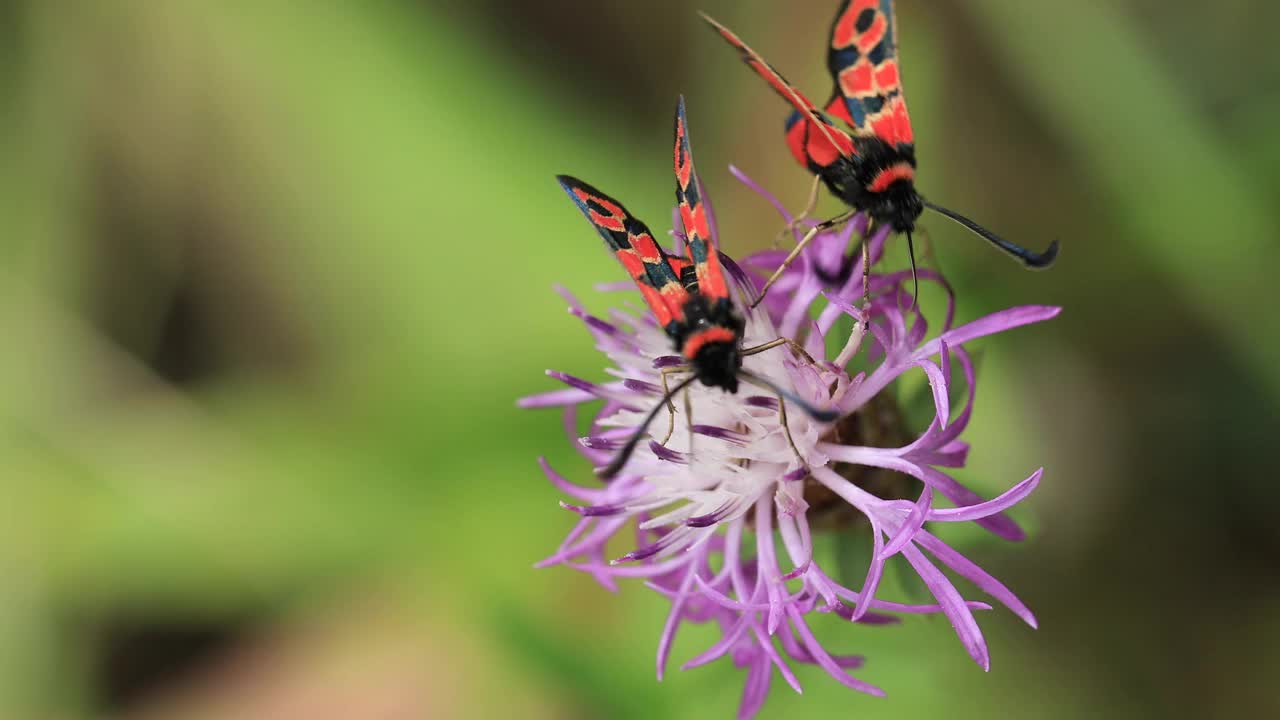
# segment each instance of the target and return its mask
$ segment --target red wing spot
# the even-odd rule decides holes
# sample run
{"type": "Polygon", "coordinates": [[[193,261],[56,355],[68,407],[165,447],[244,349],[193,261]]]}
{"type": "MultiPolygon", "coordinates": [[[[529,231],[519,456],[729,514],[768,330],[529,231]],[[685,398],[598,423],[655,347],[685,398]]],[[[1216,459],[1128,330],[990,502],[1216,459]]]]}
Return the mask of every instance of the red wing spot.
{"type": "Polygon", "coordinates": [[[677,178],[681,188],[688,188],[692,169],[692,165],[685,150],[685,130],[682,118],[677,117],[676,134],[676,142],[674,152],[674,162],[677,178]]]}
{"type": "Polygon", "coordinates": [[[894,120],[893,116],[884,111],[874,116],[870,116],[868,120],[871,131],[878,137],[887,142],[892,143],[897,141],[897,125],[894,120]]]}
{"type": "Polygon", "coordinates": [[[806,149],[807,154],[813,163],[820,167],[826,167],[834,163],[842,155],[822,134],[816,127],[813,131],[808,133],[806,149]]]}
{"type": "Polygon", "coordinates": [[[674,318],[674,314],[665,301],[661,293],[650,285],[639,285],[644,300],[646,304],[654,314],[660,326],[665,326],[671,322],[674,318]]]}
{"type": "Polygon", "coordinates": [[[896,138],[899,143],[913,143],[913,130],[909,118],[905,102],[900,95],[893,105],[893,114],[896,133],[896,138]]]}
{"type": "Polygon", "coordinates": [[[875,69],[875,85],[885,91],[896,89],[900,83],[897,62],[893,60],[887,60],[875,69]]]}
{"type": "Polygon", "coordinates": [[[662,256],[660,251],[652,237],[647,234],[633,235],[630,238],[631,244],[641,259],[646,263],[656,264],[662,262],[662,256]]]}
{"type": "Polygon", "coordinates": [[[699,264],[696,269],[699,284],[698,288],[701,295],[713,299],[728,298],[728,291],[723,272],[718,263],[712,268],[710,260],[699,264]]]}
{"type": "Polygon", "coordinates": [[[824,110],[827,114],[837,118],[851,126],[854,124],[846,102],[843,95],[837,94],[828,104],[824,110]]]}
{"type": "Polygon", "coordinates": [[[625,227],[624,223],[616,217],[602,215],[593,209],[588,208],[591,220],[598,225],[607,229],[615,231],[623,231],[625,227]]]}
{"type": "Polygon", "coordinates": [[[615,254],[623,266],[632,277],[638,281],[645,277],[644,263],[634,251],[629,249],[618,250],[615,254]]]}
{"type": "Polygon", "coordinates": [[[859,51],[865,54],[869,52],[881,43],[887,32],[888,22],[883,13],[877,11],[876,16],[868,30],[859,37],[856,42],[859,51]]]}
{"type": "Polygon", "coordinates": [[[800,164],[808,167],[809,163],[809,159],[805,149],[805,141],[809,122],[801,118],[796,121],[787,131],[786,138],[787,144],[793,155],[800,164]]]}
{"type": "Polygon", "coordinates": [[[855,0],[838,19],[833,30],[831,43],[833,48],[838,49],[846,48],[854,42],[857,37],[856,24],[857,18],[864,10],[876,8],[879,0],[855,0]]]}
{"type": "Polygon", "coordinates": [[[588,211],[591,221],[609,230],[620,231],[625,229],[624,219],[626,215],[620,207],[606,199],[592,195],[581,188],[574,188],[575,195],[583,202],[588,204],[588,211]],[[603,215],[589,206],[593,204],[604,208],[610,215],[603,215]]]}
{"type": "Polygon", "coordinates": [[[621,207],[605,198],[593,195],[580,188],[575,188],[574,192],[583,202],[590,202],[600,206],[613,215],[617,217],[623,217],[625,214],[621,207]]]}
{"type": "MultiPolygon", "coordinates": [[[[695,208],[691,208],[688,204],[683,204],[679,207],[683,226],[696,234],[698,238],[705,240],[710,239],[710,231],[704,208],[700,205],[695,208]]],[[[688,239],[692,240],[693,236],[688,239]]]]}
{"type": "Polygon", "coordinates": [[[865,58],[861,58],[857,63],[841,71],[839,75],[839,80],[844,96],[852,98],[858,98],[876,94],[872,84],[872,66],[865,58]]]}

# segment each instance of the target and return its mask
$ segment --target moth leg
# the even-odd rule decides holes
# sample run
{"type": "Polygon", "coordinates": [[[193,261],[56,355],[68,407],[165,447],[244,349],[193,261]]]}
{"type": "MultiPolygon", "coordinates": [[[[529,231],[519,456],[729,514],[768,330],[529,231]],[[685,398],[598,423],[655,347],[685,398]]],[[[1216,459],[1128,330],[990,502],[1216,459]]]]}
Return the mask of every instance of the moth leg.
{"type": "Polygon", "coordinates": [[[785,436],[790,447],[794,454],[801,464],[807,467],[807,463],[794,442],[789,426],[787,416],[785,399],[779,394],[775,393],[777,399],[779,404],[779,419],[784,431],[785,436]]]}
{"type": "Polygon", "coordinates": [[[663,396],[669,412],[669,418],[668,429],[664,438],[660,444],[665,446],[672,436],[674,431],[675,417],[676,409],[670,395],[668,379],[670,375],[689,371],[688,366],[673,366],[675,367],[661,368],[660,373],[663,390],[663,396]]]}
{"type": "Polygon", "coordinates": [[[866,322],[862,319],[855,320],[854,326],[845,345],[835,359],[834,364],[840,368],[845,368],[852,359],[856,356],[865,337],[867,329],[866,322]]]}
{"type": "Polygon", "coordinates": [[[687,451],[691,461],[694,449],[694,436],[692,410],[692,405],[688,386],[686,386],[682,394],[684,410],[686,415],[688,438],[688,446],[687,451]]]}
{"type": "Polygon", "coordinates": [[[768,290],[781,276],[800,254],[810,241],[821,232],[840,225],[852,218],[856,212],[852,210],[818,224],[811,228],[762,287],[758,296],[748,308],[753,309],[762,302],[768,290]]]}
{"type": "Polygon", "coordinates": [[[783,345],[787,345],[810,365],[816,364],[814,358],[801,346],[792,339],[783,337],[780,337],[776,339],[751,348],[746,349],[741,352],[742,357],[757,354],[783,345]]]}
{"type": "Polygon", "coordinates": [[[790,221],[774,239],[773,247],[776,249],[780,247],[781,238],[788,235],[792,235],[797,227],[816,209],[821,183],[821,176],[815,173],[806,205],[802,211],[790,221]]]}
{"type": "MultiPolygon", "coordinates": [[[[807,467],[807,463],[795,443],[790,430],[786,410],[786,402],[781,392],[769,386],[759,378],[746,376],[745,380],[751,384],[769,391],[778,400],[778,416],[789,446],[802,466],[807,467]]],[[[780,337],[779,339],[765,344],[774,347],[780,345],[785,339],[780,337]]]]}
{"type": "MultiPolygon", "coordinates": [[[[870,265],[869,244],[865,239],[861,244],[863,265],[863,311],[869,316],[870,312],[869,289],[869,269],[870,265]]],[[[870,235],[870,222],[868,225],[868,238],[870,235]]]]}

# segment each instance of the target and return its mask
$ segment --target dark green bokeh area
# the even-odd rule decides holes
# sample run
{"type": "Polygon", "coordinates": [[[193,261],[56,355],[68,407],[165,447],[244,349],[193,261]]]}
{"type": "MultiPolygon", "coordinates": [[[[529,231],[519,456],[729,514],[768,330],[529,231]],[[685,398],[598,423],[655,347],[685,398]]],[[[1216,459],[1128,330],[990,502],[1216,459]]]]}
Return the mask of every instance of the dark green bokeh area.
{"type": "MultiPolygon", "coordinates": [[[[515,397],[554,388],[546,367],[600,379],[604,364],[551,286],[560,282],[597,309],[619,299],[593,294],[593,284],[624,277],[551,178],[571,172],[616,195],[653,226],[665,228],[672,199],[670,121],[677,94],[686,95],[697,161],[732,256],[767,246],[780,224],[770,209],[726,173],[732,161],[797,209],[809,188],[780,139],[786,109],[682,3],[534,3],[16,2],[0,6],[0,658],[0,718],[732,718],[743,678],[726,660],[686,674],[674,669],[715,640],[704,627],[680,632],[666,681],[655,683],[653,663],[665,602],[633,582],[614,595],[569,569],[532,570],[573,524],[534,462],[539,454],[579,480],[589,472],[565,440],[558,413],[515,410],[515,397]]],[[[1061,239],[1061,260],[1049,272],[1027,273],[942,219],[925,216],[931,250],[959,292],[962,321],[1017,302],[1064,305],[1060,319],[985,342],[967,484],[993,495],[1045,465],[1042,487],[1018,516],[1033,537],[1019,546],[965,534],[962,549],[1016,590],[1041,618],[1035,632],[1000,610],[979,615],[993,652],[989,675],[975,668],[943,619],[914,619],[897,628],[854,628],[824,617],[815,626],[832,651],[866,653],[862,677],[888,690],[888,700],[859,696],[805,666],[800,697],[778,680],[761,717],[1135,718],[1264,717],[1280,713],[1271,684],[1280,660],[1279,496],[1273,451],[1280,394],[1280,339],[1271,278],[1280,266],[1280,68],[1272,38],[1280,12],[1259,2],[900,2],[900,47],[926,194],[1033,248],[1061,239]]],[[[834,3],[706,2],[703,8],[736,30],[813,97],[827,93],[822,48],[834,3]]],[[[907,266],[900,242],[886,262],[907,266]]]]}

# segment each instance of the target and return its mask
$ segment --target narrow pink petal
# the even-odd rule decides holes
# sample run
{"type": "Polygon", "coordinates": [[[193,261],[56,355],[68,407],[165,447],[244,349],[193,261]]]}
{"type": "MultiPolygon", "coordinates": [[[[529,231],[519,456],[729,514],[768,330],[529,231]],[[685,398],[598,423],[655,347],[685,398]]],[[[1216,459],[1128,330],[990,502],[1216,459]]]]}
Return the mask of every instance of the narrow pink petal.
{"type": "MultiPolygon", "coordinates": [[[[785,223],[790,223],[792,220],[792,216],[778,198],[760,186],[743,171],[735,165],[730,164],[728,169],[731,174],[750,189],[762,197],[771,205],[775,208],[785,223]]],[[[797,243],[800,238],[796,236],[797,243]]]]}
{"type": "Polygon", "coordinates": [[[1034,615],[1016,595],[997,579],[928,532],[923,530],[917,534],[916,542],[961,576],[971,581],[983,591],[995,598],[1030,626],[1034,628],[1039,626],[1034,615]]]}
{"type": "Polygon", "coordinates": [[[928,519],[934,521],[963,522],[975,520],[1008,510],[1028,496],[1037,488],[1044,469],[1040,468],[1030,476],[999,496],[991,500],[962,507],[932,510],[928,519]]]}
{"type": "Polygon", "coordinates": [[[567,288],[558,283],[553,286],[553,290],[558,294],[569,304],[571,311],[576,310],[580,311],[584,308],[577,299],[567,288]]]}
{"type": "Polygon", "coordinates": [[[566,388],[522,397],[517,400],[517,407],[524,409],[555,407],[582,403],[595,400],[595,396],[588,392],[575,388],[566,388]]]}
{"type": "Polygon", "coordinates": [[[772,499],[767,491],[757,500],[755,516],[756,523],[757,547],[758,582],[763,583],[769,600],[770,606],[767,617],[767,629],[770,636],[774,635],[782,618],[783,606],[787,603],[782,599],[784,591],[778,578],[782,575],[776,559],[772,526],[772,499]]]}
{"type": "Polygon", "coordinates": [[[903,550],[903,554],[941,605],[962,643],[975,662],[986,672],[990,667],[990,660],[985,641],[975,618],[956,589],[944,575],[914,546],[908,545],[903,550]]]}
{"type": "Polygon", "coordinates": [[[749,627],[749,615],[743,613],[731,628],[722,635],[721,639],[706,650],[686,662],[681,666],[681,670],[687,670],[707,664],[723,656],[740,640],[749,627]]]}
{"type": "Polygon", "coordinates": [[[676,597],[672,600],[672,606],[664,625],[659,641],[656,660],[657,676],[658,682],[663,679],[666,664],[674,637],[679,625],[681,612],[694,578],[698,571],[698,564],[692,564],[686,573],[676,597]]]}
{"type": "Polygon", "coordinates": [[[947,381],[943,370],[929,360],[919,360],[915,364],[925,371],[934,398],[936,417],[940,429],[945,429],[949,420],[950,412],[947,381]]]}
{"type": "Polygon", "coordinates": [[[921,346],[915,353],[916,358],[928,357],[940,351],[941,344],[959,345],[974,339],[1054,318],[1061,312],[1061,308],[1054,306],[1028,305],[1020,306],[996,312],[946,332],[921,346]]]}
{"type": "Polygon", "coordinates": [[[538,457],[538,463],[544,474],[556,488],[569,495],[590,504],[602,503],[605,491],[599,488],[589,488],[583,487],[569,481],[551,467],[545,457],[538,457]]]}
{"type": "Polygon", "coordinates": [[[886,558],[891,557],[903,549],[913,538],[922,527],[926,519],[930,519],[930,512],[933,494],[932,488],[926,484],[918,500],[891,541],[884,547],[883,552],[886,558]]]}
{"type": "Polygon", "coordinates": [[[749,667],[746,681],[736,717],[740,720],[751,720],[759,711],[767,697],[771,681],[771,675],[768,663],[762,662],[753,662],[749,667]]]}
{"type": "MultiPolygon", "coordinates": [[[[898,456],[896,450],[858,446],[847,446],[820,442],[816,449],[832,459],[894,470],[908,474],[921,480],[934,488],[958,506],[968,506],[984,502],[984,498],[961,484],[953,478],[930,467],[920,465],[912,460],[898,456]]],[[[1025,533],[1011,518],[998,513],[975,520],[977,524],[998,536],[1011,541],[1025,540],[1025,533]]]]}
{"type": "Polygon", "coordinates": [[[843,669],[839,665],[822,647],[814,636],[797,609],[793,607],[787,610],[792,624],[804,645],[816,663],[841,684],[864,693],[880,697],[885,696],[885,692],[877,687],[853,677],[843,669]]]}
{"type": "Polygon", "coordinates": [[[752,630],[761,649],[778,670],[791,688],[800,695],[803,691],[797,677],[778,652],[774,646],[771,638],[764,634],[764,630],[756,623],[752,623],[752,630]]]}

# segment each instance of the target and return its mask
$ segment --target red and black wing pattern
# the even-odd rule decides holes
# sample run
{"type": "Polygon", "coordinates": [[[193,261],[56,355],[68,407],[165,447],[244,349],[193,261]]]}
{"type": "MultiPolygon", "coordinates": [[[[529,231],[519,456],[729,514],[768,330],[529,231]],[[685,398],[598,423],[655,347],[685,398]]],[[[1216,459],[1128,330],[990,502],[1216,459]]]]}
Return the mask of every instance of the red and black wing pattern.
{"type": "Polygon", "coordinates": [[[896,22],[892,0],[844,0],[833,24],[828,52],[828,67],[835,83],[835,90],[825,109],[826,114],[841,118],[859,133],[876,136],[891,146],[913,145],[913,133],[902,88],[900,70],[896,54],[896,22]]]}
{"type": "Polygon", "coordinates": [[[683,96],[677,106],[674,123],[674,168],[676,179],[676,196],[679,213],[687,240],[686,252],[695,269],[698,294],[712,301],[729,300],[729,292],[720,258],[712,237],[705,204],[701,198],[701,189],[691,153],[688,124],[683,96]]]}
{"type": "Polygon", "coordinates": [[[769,83],[772,88],[797,110],[787,122],[787,142],[797,161],[816,173],[836,162],[840,157],[851,157],[856,154],[853,142],[848,133],[838,128],[780,74],[732,32],[704,13],[702,17],[731,45],[740,52],[744,62],[769,83]]]}
{"type": "Polygon", "coordinates": [[[657,243],[648,228],[631,214],[617,201],[588,184],[571,176],[559,175],[557,179],[566,192],[596,229],[636,283],[646,303],[663,329],[674,336],[675,327],[684,320],[684,306],[690,298],[689,292],[680,281],[681,272],[690,265],[688,261],[665,252],[657,243]]]}

